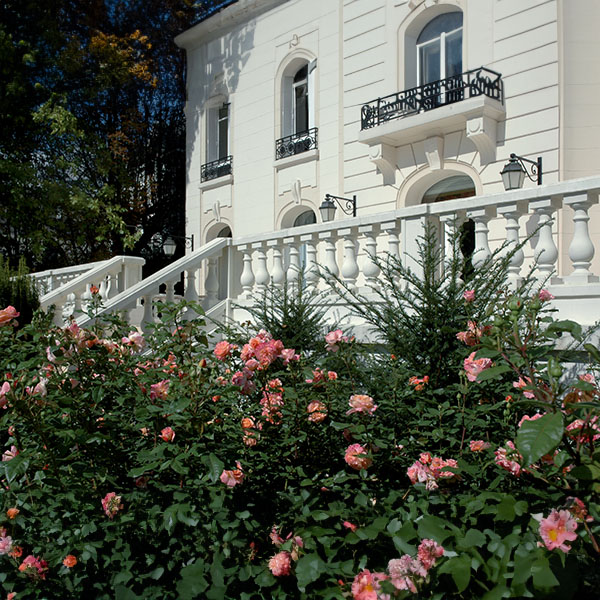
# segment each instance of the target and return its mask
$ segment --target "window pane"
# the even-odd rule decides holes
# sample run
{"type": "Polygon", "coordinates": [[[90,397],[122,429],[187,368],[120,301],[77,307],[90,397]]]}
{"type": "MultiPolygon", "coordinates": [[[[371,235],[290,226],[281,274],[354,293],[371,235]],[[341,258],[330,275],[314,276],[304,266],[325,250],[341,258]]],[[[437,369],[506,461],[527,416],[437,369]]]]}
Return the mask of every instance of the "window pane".
{"type": "Polygon", "coordinates": [[[308,130],[308,110],[307,85],[299,85],[295,87],[295,118],[296,116],[295,125],[296,123],[295,133],[299,133],[308,130]]]}
{"type": "Polygon", "coordinates": [[[452,12],[443,14],[435,18],[424,27],[417,39],[417,45],[440,37],[440,33],[444,32],[448,33],[458,28],[462,27],[463,17],[462,12],[452,12]]]}
{"type": "Polygon", "coordinates": [[[462,29],[446,36],[446,77],[457,75],[462,73],[462,29]]]}
{"type": "Polygon", "coordinates": [[[440,79],[440,49],[439,40],[420,47],[419,50],[420,72],[420,78],[419,85],[433,82],[440,79]]]}
{"type": "Polygon", "coordinates": [[[218,134],[218,158],[220,159],[228,156],[228,106],[225,106],[219,109],[218,134]]]}

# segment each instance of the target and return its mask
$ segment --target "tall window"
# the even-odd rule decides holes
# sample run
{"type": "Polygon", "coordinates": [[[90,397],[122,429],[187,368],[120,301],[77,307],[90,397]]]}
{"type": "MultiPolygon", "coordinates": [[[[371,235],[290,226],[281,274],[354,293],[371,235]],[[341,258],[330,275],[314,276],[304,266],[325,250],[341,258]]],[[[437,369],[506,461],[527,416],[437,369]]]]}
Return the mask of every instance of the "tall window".
{"type": "Polygon", "coordinates": [[[308,63],[297,71],[293,79],[293,102],[294,104],[292,114],[293,123],[292,124],[293,133],[300,133],[308,130],[309,113],[308,90],[308,63]]]}
{"type": "Polygon", "coordinates": [[[208,109],[207,138],[207,162],[226,158],[229,153],[229,104],[225,103],[222,105],[208,109]]]}
{"type": "Polygon", "coordinates": [[[417,39],[417,85],[422,85],[451,77],[462,73],[462,35],[463,15],[461,11],[441,14],[428,23],[422,30],[417,39]]]}

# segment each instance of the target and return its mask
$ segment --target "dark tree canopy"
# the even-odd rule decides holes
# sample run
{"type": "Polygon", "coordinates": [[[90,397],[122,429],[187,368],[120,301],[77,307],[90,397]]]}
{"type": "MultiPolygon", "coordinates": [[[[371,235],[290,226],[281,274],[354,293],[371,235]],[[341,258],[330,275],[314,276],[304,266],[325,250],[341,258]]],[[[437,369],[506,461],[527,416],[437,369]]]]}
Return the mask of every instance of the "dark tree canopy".
{"type": "Polygon", "coordinates": [[[194,2],[190,0],[58,0],[51,3],[39,0],[8,0],[0,4],[0,252],[14,265],[23,256],[30,268],[37,270],[96,260],[124,252],[140,254],[155,231],[182,235],[185,221],[185,192],[184,53],[174,45],[174,37],[199,19],[231,2],[194,2]]]}

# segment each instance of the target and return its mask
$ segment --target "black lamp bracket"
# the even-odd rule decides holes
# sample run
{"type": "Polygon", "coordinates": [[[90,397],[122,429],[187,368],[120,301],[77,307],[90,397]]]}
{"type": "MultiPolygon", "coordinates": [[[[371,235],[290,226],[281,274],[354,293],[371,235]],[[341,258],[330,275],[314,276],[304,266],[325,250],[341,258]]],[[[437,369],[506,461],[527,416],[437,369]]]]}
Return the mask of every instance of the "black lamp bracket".
{"type": "Polygon", "coordinates": [[[531,160],[524,157],[519,156],[513,153],[510,154],[510,160],[516,160],[520,164],[528,178],[532,181],[537,183],[537,185],[541,185],[543,172],[542,171],[542,156],[538,157],[536,161],[531,160]],[[530,163],[531,167],[528,169],[524,163],[530,163]]]}
{"type": "Polygon", "coordinates": [[[325,194],[325,201],[330,200],[335,200],[338,204],[344,213],[353,217],[356,217],[356,194],[352,198],[348,198],[336,196],[329,194],[325,194]]]}

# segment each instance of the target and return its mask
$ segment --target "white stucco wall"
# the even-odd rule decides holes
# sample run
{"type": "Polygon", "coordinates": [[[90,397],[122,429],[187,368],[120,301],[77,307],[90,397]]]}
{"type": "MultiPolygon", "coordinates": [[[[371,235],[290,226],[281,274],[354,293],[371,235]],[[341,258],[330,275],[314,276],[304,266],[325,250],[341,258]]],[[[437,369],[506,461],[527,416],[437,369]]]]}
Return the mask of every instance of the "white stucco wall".
{"type": "MultiPolygon", "coordinates": [[[[502,192],[500,173],[511,152],[534,159],[541,155],[544,165],[544,184],[600,172],[600,41],[594,26],[600,21],[600,2],[593,0],[245,0],[241,0],[177,38],[188,51],[188,163],[187,230],[204,241],[227,223],[235,236],[264,232],[289,226],[294,216],[306,209],[316,210],[325,193],[358,197],[359,215],[397,208],[418,200],[415,195],[449,173],[467,173],[474,179],[479,194],[502,192]],[[360,142],[361,106],[378,97],[401,91],[410,77],[405,39],[436,14],[458,8],[463,10],[463,71],[484,66],[503,74],[505,115],[495,127],[494,159],[484,158],[463,123],[439,129],[435,110],[427,112],[429,122],[406,142],[400,140],[383,149],[394,175],[386,178],[371,159],[378,145],[360,142]],[[315,105],[319,150],[293,160],[274,161],[275,140],[280,136],[280,73],[293,56],[316,57],[315,105]],[[224,97],[230,102],[230,152],[233,156],[233,178],[200,186],[200,167],[206,160],[206,106],[224,97]],[[441,151],[437,166],[431,163],[431,147],[441,151]]],[[[567,256],[569,231],[561,216],[561,254],[567,256]]]]}

